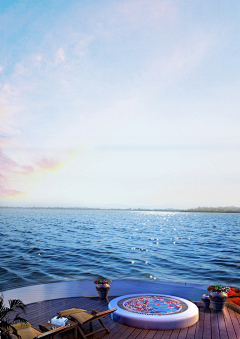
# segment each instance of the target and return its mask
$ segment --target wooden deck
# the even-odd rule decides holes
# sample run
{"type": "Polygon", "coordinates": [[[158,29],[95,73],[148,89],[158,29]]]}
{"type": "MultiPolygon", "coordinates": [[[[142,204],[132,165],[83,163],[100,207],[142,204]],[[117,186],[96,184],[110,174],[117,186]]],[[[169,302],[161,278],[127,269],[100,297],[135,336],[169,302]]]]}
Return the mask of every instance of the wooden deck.
{"type": "MultiPolygon", "coordinates": [[[[115,322],[108,316],[103,320],[110,330],[110,334],[108,334],[104,331],[98,333],[88,338],[97,339],[169,339],[240,339],[240,314],[237,313],[227,308],[222,312],[216,312],[211,309],[206,311],[200,301],[195,303],[199,308],[200,317],[198,323],[190,327],[183,329],[171,331],[163,331],[143,330],[125,326],[115,322]]],[[[54,317],[58,311],[74,307],[77,308],[82,308],[90,311],[91,308],[102,311],[107,309],[107,301],[99,299],[98,297],[75,297],[73,298],[69,298],[46,301],[31,304],[26,306],[26,313],[24,316],[34,327],[38,328],[38,325],[47,321],[54,317]]],[[[95,321],[93,329],[97,329],[99,323],[95,321]]],[[[108,299],[111,300],[113,296],[108,299]]],[[[89,328],[83,328],[86,330],[89,328]]]]}

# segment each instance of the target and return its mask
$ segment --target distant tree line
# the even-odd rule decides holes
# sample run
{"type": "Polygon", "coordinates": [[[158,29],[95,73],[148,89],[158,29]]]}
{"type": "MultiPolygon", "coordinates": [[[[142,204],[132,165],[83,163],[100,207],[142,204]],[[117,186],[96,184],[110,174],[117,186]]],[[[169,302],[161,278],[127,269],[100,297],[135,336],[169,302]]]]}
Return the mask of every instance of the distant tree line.
{"type": "Polygon", "coordinates": [[[217,213],[240,213],[240,207],[237,207],[232,206],[228,207],[199,207],[185,210],[181,210],[181,212],[200,212],[217,213]]]}

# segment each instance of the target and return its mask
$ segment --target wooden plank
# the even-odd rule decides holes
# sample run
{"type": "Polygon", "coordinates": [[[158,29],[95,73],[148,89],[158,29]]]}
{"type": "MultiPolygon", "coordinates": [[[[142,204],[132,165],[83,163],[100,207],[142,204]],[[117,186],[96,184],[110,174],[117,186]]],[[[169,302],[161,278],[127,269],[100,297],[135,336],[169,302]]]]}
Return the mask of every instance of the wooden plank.
{"type": "Polygon", "coordinates": [[[221,311],[223,312],[219,312],[217,315],[218,326],[220,331],[225,331],[226,333],[225,317],[225,311],[221,311]]]}
{"type": "Polygon", "coordinates": [[[197,339],[197,338],[201,338],[203,337],[203,333],[204,325],[202,321],[199,321],[196,325],[196,329],[194,337],[197,339]]]}
{"type": "Polygon", "coordinates": [[[135,331],[135,333],[130,335],[128,338],[131,339],[136,339],[137,337],[137,333],[135,331]]]}
{"type": "Polygon", "coordinates": [[[104,331],[101,332],[95,335],[94,334],[94,339],[100,339],[104,337],[106,337],[106,339],[117,332],[118,332],[119,328],[118,326],[119,324],[115,322],[110,323],[110,326],[109,324],[105,322],[105,323],[107,326],[110,332],[109,334],[104,331]],[[117,329],[115,332],[115,328],[117,329]]]}
{"type": "Polygon", "coordinates": [[[123,334],[122,332],[120,338],[123,339],[129,338],[132,333],[135,329],[136,328],[128,327],[128,328],[123,334]]]}
{"type": "Polygon", "coordinates": [[[121,337],[122,333],[118,332],[114,333],[113,336],[112,334],[110,338],[113,339],[117,339],[121,337]]]}
{"type": "Polygon", "coordinates": [[[194,338],[197,326],[197,324],[195,324],[191,326],[188,328],[188,336],[193,336],[194,338]]]}
{"type": "Polygon", "coordinates": [[[238,337],[235,332],[229,331],[228,334],[228,338],[231,339],[239,339],[239,335],[238,337]]]}
{"type": "Polygon", "coordinates": [[[180,329],[176,330],[173,330],[170,338],[173,339],[178,339],[179,333],[180,333],[180,329]]]}
{"type": "MultiPolygon", "coordinates": [[[[123,325],[119,324],[115,327],[114,328],[113,332],[117,332],[121,334],[124,334],[128,329],[128,327],[124,327],[123,325]]],[[[110,334],[112,331],[111,329],[111,331],[110,334]]]]}
{"type": "Polygon", "coordinates": [[[216,311],[212,310],[211,309],[211,314],[210,318],[211,322],[211,328],[212,338],[216,339],[220,339],[220,336],[218,322],[218,316],[216,311]]]}
{"type": "Polygon", "coordinates": [[[149,331],[150,330],[144,330],[146,329],[142,330],[141,332],[137,337],[137,339],[141,339],[145,338],[149,331]]]}
{"type": "Polygon", "coordinates": [[[196,328],[194,337],[197,338],[195,339],[201,338],[203,337],[204,321],[204,308],[201,302],[195,304],[198,306],[199,312],[199,319],[197,323],[196,324],[196,328]]]}
{"type": "Polygon", "coordinates": [[[240,325],[240,313],[235,312],[236,317],[240,325]]]}
{"type": "Polygon", "coordinates": [[[131,329],[132,329],[132,333],[135,328],[126,326],[127,325],[122,325],[121,323],[121,326],[119,330],[119,332],[124,333],[128,330],[131,329]]]}
{"type": "Polygon", "coordinates": [[[164,333],[164,331],[159,331],[161,330],[157,331],[156,332],[156,333],[153,338],[154,339],[161,339],[164,333]]]}
{"type": "Polygon", "coordinates": [[[228,339],[227,329],[226,327],[225,314],[225,310],[221,311],[223,312],[218,312],[217,317],[219,329],[220,334],[220,338],[223,339],[228,339]]]}
{"type": "Polygon", "coordinates": [[[119,328],[118,327],[114,327],[114,329],[109,332],[111,333],[106,333],[106,331],[100,332],[100,336],[99,334],[98,337],[94,336],[94,338],[104,338],[109,339],[115,337],[119,337],[123,334],[117,330],[119,330],[119,328]]]}
{"type": "Polygon", "coordinates": [[[228,333],[224,331],[220,331],[220,338],[223,339],[229,339],[228,334],[228,333]]]}
{"type": "Polygon", "coordinates": [[[163,335],[162,335],[161,339],[170,339],[171,336],[173,331],[164,331],[163,335]]]}
{"type": "Polygon", "coordinates": [[[225,308],[225,323],[227,331],[229,338],[234,339],[239,339],[236,334],[235,331],[234,327],[231,320],[230,313],[229,314],[230,309],[229,308],[225,308]],[[230,335],[231,333],[231,337],[230,335]]]}
{"type": "Polygon", "coordinates": [[[146,335],[145,339],[152,339],[156,333],[158,331],[153,330],[149,330],[148,334],[146,335]]]}
{"type": "Polygon", "coordinates": [[[209,309],[205,309],[204,312],[204,321],[203,334],[203,338],[210,339],[212,337],[211,334],[211,320],[210,322],[211,310],[209,309]]]}
{"type": "Polygon", "coordinates": [[[131,336],[135,336],[135,338],[141,333],[142,329],[136,328],[135,328],[133,332],[132,331],[131,336]]]}
{"type": "Polygon", "coordinates": [[[180,329],[179,336],[178,334],[178,339],[183,339],[187,338],[188,328],[183,328],[185,329],[180,329]]]}
{"type": "Polygon", "coordinates": [[[233,310],[229,309],[228,310],[229,314],[234,330],[235,333],[237,338],[240,338],[240,325],[236,316],[236,314],[233,310]]]}
{"type": "MultiPolygon", "coordinates": [[[[231,327],[230,324],[231,320],[230,318],[226,318],[225,321],[226,328],[226,332],[228,336],[228,338],[233,339],[238,339],[238,337],[237,337],[233,327],[231,323],[231,327]]],[[[223,337],[227,335],[223,334],[220,330],[220,335],[223,337]]]]}

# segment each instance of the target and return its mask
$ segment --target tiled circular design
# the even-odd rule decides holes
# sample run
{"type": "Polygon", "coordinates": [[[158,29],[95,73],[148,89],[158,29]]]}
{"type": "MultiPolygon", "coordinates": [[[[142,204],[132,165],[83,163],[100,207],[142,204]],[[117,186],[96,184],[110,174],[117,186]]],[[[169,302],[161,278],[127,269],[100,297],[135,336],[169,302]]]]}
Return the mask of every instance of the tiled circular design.
{"type": "Polygon", "coordinates": [[[198,307],[191,302],[182,298],[167,295],[153,294],[137,294],[133,295],[127,295],[116,298],[110,301],[108,309],[117,308],[117,311],[111,314],[112,319],[115,321],[125,325],[137,328],[152,330],[171,330],[183,328],[191,326],[197,322],[199,318],[199,314],[198,307]]]}
{"type": "Polygon", "coordinates": [[[140,314],[151,315],[162,316],[168,314],[172,314],[182,312],[187,309],[187,305],[179,300],[171,298],[160,296],[155,296],[143,295],[138,297],[130,298],[126,298],[122,299],[118,302],[118,306],[121,308],[131,312],[140,314]]]}

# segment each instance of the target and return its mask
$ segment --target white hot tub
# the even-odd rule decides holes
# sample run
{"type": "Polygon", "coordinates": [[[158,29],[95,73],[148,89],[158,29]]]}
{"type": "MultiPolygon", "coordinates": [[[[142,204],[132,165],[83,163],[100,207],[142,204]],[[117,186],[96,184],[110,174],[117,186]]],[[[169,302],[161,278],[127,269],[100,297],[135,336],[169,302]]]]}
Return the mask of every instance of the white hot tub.
{"type": "Polygon", "coordinates": [[[191,302],[182,298],[168,295],[156,294],[133,294],[119,297],[111,300],[108,306],[109,309],[116,308],[118,309],[110,315],[114,321],[115,321],[125,325],[137,328],[152,330],[173,330],[188,327],[193,325],[199,320],[199,311],[197,306],[191,302]]]}

